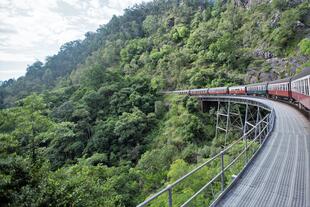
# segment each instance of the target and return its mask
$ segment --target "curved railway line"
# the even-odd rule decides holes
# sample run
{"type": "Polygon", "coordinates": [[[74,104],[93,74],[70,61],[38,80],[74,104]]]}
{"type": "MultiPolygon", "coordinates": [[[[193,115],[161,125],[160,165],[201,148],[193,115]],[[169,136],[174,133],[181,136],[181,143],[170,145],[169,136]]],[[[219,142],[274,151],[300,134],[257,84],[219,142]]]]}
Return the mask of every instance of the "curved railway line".
{"type": "MultiPolygon", "coordinates": [[[[168,192],[168,206],[173,207],[173,188],[185,179],[190,177],[195,173],[218,157],[221,157],[221,171],[184,203],[180,206],[189,206],[191,202],[217,179],[221,177],[221,193],[210,206],[246,206],[244,207],[257,206],[290,206],[310,207],[310,67],[307,67],[299,74],[289,78],[274,81],[241,86],[195,89],[174,91],[170,92],[176,94],[194,96],[200,99],[204,108],[204,103],[218,101],[218,111],[221,102],[228,102],[226,114],[221,114],[217,111],[217,124],[216,128],[226,132],[225,139],[225,143],[229,125],[230,115],[230,102],[246,104],[246,115],[242,125],[243,135],[240,139],[245,143],[244,151],[234,160],[226,166],[224,166],[224,154],[226,154],[230,147],[225,148],[218,154],[205,163],[190,172],[152,196],[142,203],[138,205],[140,207],[148,205],[151,201],[163,194],[168,192]],[[251,140],[260,144],[259,150],[252,156],[251,161],[246,163],[244,168],[225,190],[225,171],[240,157],[245,153],[246,158],[248,149],[247,142],[251,140]],[[248,113],[248,105],[253,105],[257,107],[257,111],[256,122],[249,123],[247,119],[248,113]],[[270,113],[263,120],[259,121],[260,106],[267,107],[270,113]],[[218,127],[219,116],[226,116],[226,128],[218,127]],[[255,132],[255,136],[248,139],[247,129],[249,124],[255,132]],[[303,110],[309,116],[309,120],[295,107],[290,106],[288,103],[292,104],[303,110]],[[256,136],[257,130],[264,135],[263,142],[261,136],[256,136]],[[274,99],[285,101],[286,103],[275,101],[274,99]],[[260,125],[265,123],[265,127],[260,125]]],[[[238,113],[241,118],[240,112],[238,113]]]]}
{"type": "MultiPolygon", "coordinates": [[[[296,107],[293,107],[288,104],[260,97],[221,95],[215,96],[196,96],[203,101],[223,101],[266,106],[274,112],[275,120],[272,125],[273,131],[267,134],[268,138],[250,162],[249,162],[237,177],[219,196],[210,206],[242,206],[246,207],[253,206],[290,206],[310,207],[310,120],[305,117],[296,107]]],[[[172,188],[184,179],[190,177],[193,172],[189,172],[177,181],[163,189],[149,198],[137,206],[146,206],[153,200],[165,193],[168,193],[168,197],[172,198],[168,200],[168,206],[173,206],[172,197],[172,188]]],[[[181,206],[191,206],[189,200],[193,199],[195,195],[181,206]]],[[[192,171],[198,171],[201,166],[192,171]]]]}
{"type": "Polygon", "coordinates": [[[256,157],[247,167],[239,179],[228,189],[221,196],[214,204],[214,206],[280,206],[301,206],[310,207],[310,121],[296,109],[284,103],[272,101],[267,99],[253,98],[247,97],[246,99],[262,102],[267,105],[272,107],[275,111],[276,119],[274,129],[264,146],[256,157]]]}

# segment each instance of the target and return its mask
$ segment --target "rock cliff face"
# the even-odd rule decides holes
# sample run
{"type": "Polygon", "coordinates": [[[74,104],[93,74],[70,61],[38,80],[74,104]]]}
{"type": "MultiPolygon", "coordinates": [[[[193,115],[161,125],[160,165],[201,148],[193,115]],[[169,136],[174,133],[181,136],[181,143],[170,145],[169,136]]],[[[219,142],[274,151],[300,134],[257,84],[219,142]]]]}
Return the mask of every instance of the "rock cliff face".
{"type": "MultiPolygon", "coordinates": [[[[273,1],[271,0],[235,0],[236,5],[246,7],[248,8],[254,5],[256,5],[262,3],[270,3],[273,1]]],[[[300,3],[308,1],[306,0],[282,0],[287,2],[289,6],[293,6],[300,3]]]]}
{"type": "Polygon", "coordinates": [[[247,69],[247,73],[245,77],[245,81],[248,83],[254,83],[259,82],[270,81],[283,78],[286,77],[292,76],[296,72],[297,68],[301,67],[302,65],[308,61],[307,57],[302,55],[298,55],[293,57],[286,58],[272,57],[268,56],[266,59],[264,56],[266,54],[270,54],[269,52],[265,53],[261,52],[261,57],[264,58],[264,62],[260,65],[255,67],[256,66],[249,66],[247,69]]]}
{"type": "Polygon", "coordinates": [[[251,7],[251,6],[265,2],[269,2],[271,0],[235,0],[236,5],[246,7],[251,7]]]}

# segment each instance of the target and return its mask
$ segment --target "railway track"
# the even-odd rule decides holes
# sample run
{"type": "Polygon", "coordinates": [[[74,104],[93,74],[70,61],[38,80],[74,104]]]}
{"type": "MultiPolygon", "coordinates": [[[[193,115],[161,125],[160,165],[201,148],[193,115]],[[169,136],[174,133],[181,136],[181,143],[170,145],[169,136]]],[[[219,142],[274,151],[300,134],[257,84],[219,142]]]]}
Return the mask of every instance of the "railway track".
{"type": "Polygon", "coordinates": [[[295,108],[284,103],[272,101],[272,100],[257,98],[246,98],[261,102],[274,108],[276,115],[275,129],[257,156],[244,172],[239,180],[228,190],[224,194],[214,205],[215,206],[281,206],[301,206],[310,207],[310,122],[302,113],[295,108]]]}

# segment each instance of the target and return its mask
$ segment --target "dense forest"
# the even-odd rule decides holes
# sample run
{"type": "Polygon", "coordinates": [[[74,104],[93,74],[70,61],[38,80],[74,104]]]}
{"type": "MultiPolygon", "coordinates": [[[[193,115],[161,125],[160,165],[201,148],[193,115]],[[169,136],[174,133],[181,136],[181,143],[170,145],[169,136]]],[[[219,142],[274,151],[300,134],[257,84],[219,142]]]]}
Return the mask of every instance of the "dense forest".
{"type": "MultiPolygon", "coordinates": [[[[303,67],[310,66],[310,3],[306,0],[243,1],[239,0],[156,0],[126,9],[123,16],[114,16],[109,23],[100,27],[93,33],[85,33],[85,40],[77,40],[64,44],[56,55],[49,57],[43,62],[37,61],[28,67],[26,75],[15,80],[11,79],[0,83],[0,202],[2,206],[134,206],[165,185],[172,182],[220,150],[223,139],[214,139],[214,112],[202,113],[199,109],[199,103],[193,98],[168,95],[163,95],[163,91],[176,89],[224,86],[277,79],[298,73],[303,67]]],[[[183,189],[176,189],[180,200],[191,195],[201,183],[201,175],[193,179],[190,185],[183,184],[183,189]]],[[[218,166],[207,168],[204,173],[211,176],[218,166]]],[[[154,206],[165,206],[160,199],[154,206]]],[[[206,200],[200,205],[207,205],[211,200],[206,200]]]]}

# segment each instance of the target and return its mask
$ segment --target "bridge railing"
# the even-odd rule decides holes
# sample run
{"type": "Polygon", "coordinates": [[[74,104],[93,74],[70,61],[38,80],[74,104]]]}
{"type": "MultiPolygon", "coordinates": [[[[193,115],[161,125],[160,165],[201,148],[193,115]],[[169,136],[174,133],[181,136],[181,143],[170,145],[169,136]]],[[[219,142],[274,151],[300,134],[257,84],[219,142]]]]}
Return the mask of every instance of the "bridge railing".
{"type": "MultiPolygon", "coordinates": [[[[208,182],[202,187],[193,195],[180,206],[183,207],[188,206],[195,198],[216,181],[220,179],[221,187],[221,193],[223,193],[225,189],[225,172],[235,164],[243,156],[245,156],[244,168],[240,171],[242,172],[248,164],[250,160],[254,157],[261,147],[273,129],[275,118],[275,114],[273,109],[254,126],[242,136],[220,152],[202,164],[186,174],[174,182],[168,185],[164,188],[158,192],[148,198],[143,202],[136,206],[141,207],[146,206],[154,200],[165,193],[168,193],[167,206],[172,207],[173,205],[173,188],[174,188],[188,178],[205,167],[209,165],[217,160],[217,158],[220,158],[220,171],[208,182]],[[240,142],[244,144],[243,150],[233,159],[225,166],[224,157],[226,153],[240,142]],[[255,152],[253,152],[251,157],[248,157],[248,152],[255,143],[259,144],[255,152]],[[255,134],[254,138],[250,139],[248,135],[255,134]]],[[[239,174],[235,179],[241,174],[239,174]]]]}

